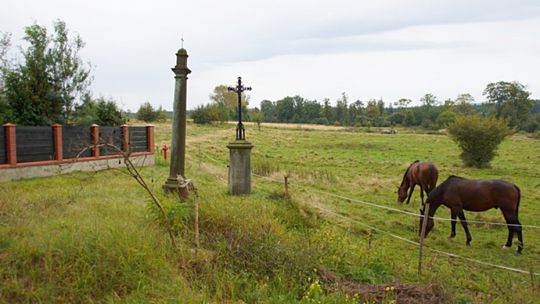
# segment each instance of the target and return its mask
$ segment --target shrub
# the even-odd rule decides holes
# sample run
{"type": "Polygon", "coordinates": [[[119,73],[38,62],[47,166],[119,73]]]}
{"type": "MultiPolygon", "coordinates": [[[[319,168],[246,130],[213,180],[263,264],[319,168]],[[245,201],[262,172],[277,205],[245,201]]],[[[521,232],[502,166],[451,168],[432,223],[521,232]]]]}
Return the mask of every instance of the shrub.
{"type": "Polygon", "coordinates": [[[137,119],[147,122],[163,121],[167,118],[165,112],[161,106],[159,108],[155,109],[150,103],[151,102],[146,102],[141,105],[136,114],[137,119]]]}
{"type": "Polygon", "coordinates": [[[209,124],[215,122],[220,121],[220,115],[219,106],[214,104],[207,104],[209,105],[199,106],[194,110],[192,111],[190,115],[193,120],[194,123],[199,124],[209,124]]]}
{"type": "Polygon", "coordinates": [[[451,138],[458,144],[462,151],[460,156],[466,166],[481,167],[486,167],[495,155],[496,149],[503,139],[511,133],[505,122],[494,118],[485,118],[478,115],[472,116],[463,116],[456,118],[456,121],[448,127],[448,131],[451,138]]]}

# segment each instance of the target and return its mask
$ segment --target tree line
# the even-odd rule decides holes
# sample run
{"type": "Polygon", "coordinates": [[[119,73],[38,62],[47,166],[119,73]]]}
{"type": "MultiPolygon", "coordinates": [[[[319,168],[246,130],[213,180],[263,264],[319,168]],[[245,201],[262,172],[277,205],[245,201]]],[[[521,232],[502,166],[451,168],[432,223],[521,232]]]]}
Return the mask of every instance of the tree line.
{"type": "MultiPolygon", "coordinates": [[[[413,100],[404,98],[391,103],[386,103],[380,99],[373,99],[366,102],[359,100],[351,101],[346,93],[342,93],[340,97],[333,103],[327,98],[320,102],[316,100],[310,100],[297,95],[285,97],[276,101],[266,100],[261,101],[260,107],[248,108],[249,96],[243,96],[242,106],[246,119],[256,122],[301,123],[347,126],[372,127],[390,127],[394,126],[415,127],[422,127],[428,129],[434,129],[445,128],[452,123],[461,115],[473,115],[477,114],[506,121],[509,127],[518,130],[533,132],[540,130],[540,101],[531,99],[531,94],[526,87],[518,82],[499,81],[487,85],[483,93],[486,102],[478,104],[470,94],[460,94],[454,99],[448,99],[441,102],[432,94],[428,93],[420,98],[418,106],[411,106],[413,100]]],[[[226,86],[218,85],[210,96],[212,102],[198,107],[190,113],[196,123],[222,122],[237,119],[237,98],[235,93],[226,91],[226,86]]]]}

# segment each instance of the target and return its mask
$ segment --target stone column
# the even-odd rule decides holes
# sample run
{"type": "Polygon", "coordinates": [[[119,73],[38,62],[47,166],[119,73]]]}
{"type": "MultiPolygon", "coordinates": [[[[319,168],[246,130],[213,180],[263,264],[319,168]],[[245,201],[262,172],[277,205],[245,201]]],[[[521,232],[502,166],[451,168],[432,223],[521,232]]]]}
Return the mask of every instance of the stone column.
{"type": "Polygon", "coordinates": [[[230,194],[234,195],[249,194],[251,191],[251,174],[250,157],[253,146],[252,144],[244,140],[237,140],[226,145],[230,151],[229,185],[229,190],[230,194]]]}
{"type": "Polygon", "coordinates": [[[164,186],[165,191],[176,189],[177,181],[177,175],[185,176],[185,149],[186,127],[186,108],[187,104],[186,100],[187,94],[187,75],[192,72],[187,66],[187,60],[188,56],[187,51],[182,47],[176,54],[176,66],[172,70],[175,74],[175,88],[174,95],[173,118],[171,152],[170,171],[169,176],[164,186]]]}

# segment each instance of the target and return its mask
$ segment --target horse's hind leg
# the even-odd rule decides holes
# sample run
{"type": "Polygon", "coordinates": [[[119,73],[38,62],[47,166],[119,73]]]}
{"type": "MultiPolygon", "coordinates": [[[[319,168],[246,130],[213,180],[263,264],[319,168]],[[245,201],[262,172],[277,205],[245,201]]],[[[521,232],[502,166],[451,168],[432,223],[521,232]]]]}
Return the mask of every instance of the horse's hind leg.
{"type": "Polygon", "coordinates": [[[452,218],[451,225],[451,233],[450,238],[451,238],[455,237],[456,233],[456,224],[457,220],[456,219],[458,214],[458,210],[454,209],[451,209],[451,220],[452,218]]]}
{"type": "Polygon", "coordinates": [[[420,184],[420,193],[421,197],[422,205],[424,205],[424,189],[420,184]]]}
{"type": "Polygon", "coordinates": [[[517,253],[520,254],[521,254],[524,247],[522,236],[522,227],[519,221],[516,218],[515,223],[515,224],[519,226],[514,226],[514,230],[516,231],[518,238],[519,243],[518,244],[517,249],[517,253]]]}
{"type": "Polygon", "coordinates": [[[467,222],[466,221],[463,211],[464,210],[459,210],[458,213],[461,223],[466,234],[467,242],[466,240],[466,245],[469,246],[470,246],[470,242],[472,241],[472,237],[469,231],[467,222]]]}

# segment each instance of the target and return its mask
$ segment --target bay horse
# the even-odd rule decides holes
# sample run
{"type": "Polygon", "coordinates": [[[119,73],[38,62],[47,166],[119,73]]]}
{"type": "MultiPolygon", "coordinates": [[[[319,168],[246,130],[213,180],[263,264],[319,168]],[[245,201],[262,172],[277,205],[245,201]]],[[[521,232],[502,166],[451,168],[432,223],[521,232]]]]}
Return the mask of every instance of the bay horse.
{"type": "Polygon", "coordinates": [[[420,186],[420,193],[423,206],[424,202],[424,191],[427,195],[435,188],[438,177],[438,170],[432,162],[421,162],[418,159],[409,166],[404,174],[401,184],[398,189],[398,202],[403,203],[406,197],[408,205],[416,184],[420,186]],[[410,191],[407,196],[408,189],[410,189],[410,191]]]}
{"type": "MultiPolygon", "coordinates": [[[[425,234],[426,237],[434,226],[433,217],[437,209],[443,204],[451,210],[452,223],[451,238],[455,237],[456,217],[459,217],[461,223],[466,234],[466,245],[470,245],[472,238],[463,212],[464,210],[476,212],[486,211],[492,208],[500,209],[506,222],[508,229],[508,236],[507,241],[503,248],[507,248],[511,247],[514,234],[517,234],[518,240],[517,253],[520,254],[523,250],[522,227],[518,219],[518,212],[521,195],[520,189],[515,184],[500,180],[471,180],[456,176],[450,176],[429,194],[425,204],[430,204],[425,234]]],[[[420,227],[422,227],[424,216],[420,218],[420,227]]],[[[425,206],[420,211],[421,215],[424,214],[425,206]]]]}

